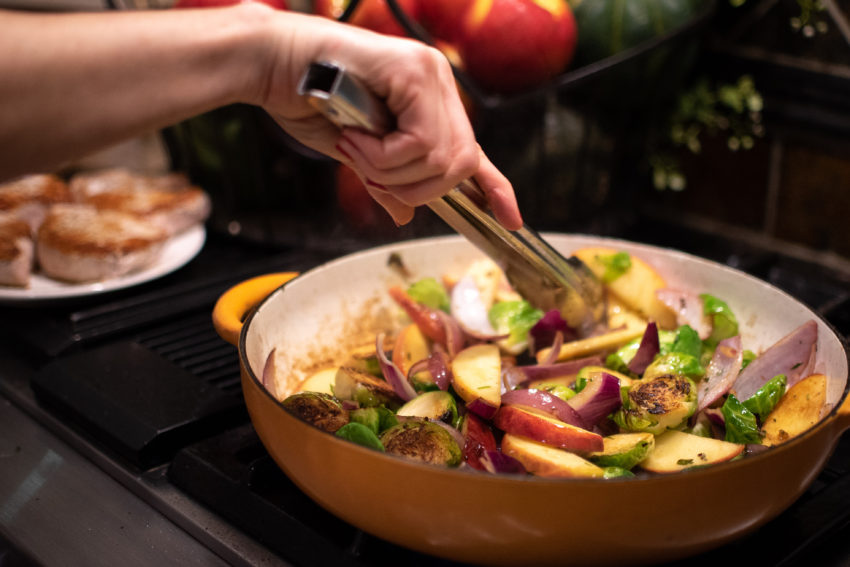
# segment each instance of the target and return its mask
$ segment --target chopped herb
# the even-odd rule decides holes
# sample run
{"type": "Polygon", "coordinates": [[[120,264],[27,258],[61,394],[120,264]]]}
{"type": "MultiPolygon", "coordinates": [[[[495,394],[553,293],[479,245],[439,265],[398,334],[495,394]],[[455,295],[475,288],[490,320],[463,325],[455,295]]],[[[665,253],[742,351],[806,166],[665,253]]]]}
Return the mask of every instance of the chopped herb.
{"type": "Polygon", "coordinates": [[[684,466],[693,464],[693,459],[680,459],[677,461],[677,465],[684,466]]]}

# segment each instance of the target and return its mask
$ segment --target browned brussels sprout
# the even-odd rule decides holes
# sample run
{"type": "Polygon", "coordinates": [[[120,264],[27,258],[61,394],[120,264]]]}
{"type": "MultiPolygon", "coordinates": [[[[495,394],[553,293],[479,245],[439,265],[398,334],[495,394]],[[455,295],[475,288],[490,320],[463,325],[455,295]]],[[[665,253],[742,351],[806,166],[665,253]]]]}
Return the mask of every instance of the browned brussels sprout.
{"type": "Polygon", "coordinates": [[[284,399],[282,406],[301,419],[323,430],[333,433],[349,422],[349,414],[337,399],[325,393],[311,392],[301,392],[284,399]]]}
{"type": "Polygon", "coordinates": [[[461,450],[451,434],[441,426],[427,420],[409,420],[400,423],[384,432],[380,437],[387,453],[395,454],[423,462],[454,467],[459,465],[462,459],[461,450]]]}

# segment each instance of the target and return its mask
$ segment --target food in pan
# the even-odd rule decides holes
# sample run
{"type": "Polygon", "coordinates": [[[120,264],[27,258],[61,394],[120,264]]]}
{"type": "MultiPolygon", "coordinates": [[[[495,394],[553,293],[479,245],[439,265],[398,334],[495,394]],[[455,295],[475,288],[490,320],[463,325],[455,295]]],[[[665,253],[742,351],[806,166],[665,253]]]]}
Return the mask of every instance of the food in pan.
{"type": "MultiPolygon", "coordinates": [[[[792,439],[819,421],[826,412],[826,377],[815,372],[817,322],[805,323],[759,354],[746,350],[734,311],[710,290],[680,290],[668,288],[661,270],[632,255],[612,249],[592,248],[575,251],[606,285],[607,322],[586,336],[580,336],[555,312],[542,313],[512,291],[503,274],[491,261],[478,262],[461,274],[440,274],[387,290],[407,317],[401,328],[388,329],[340,363],[309,376],[298,392],[282,401],[295,414],[335,435],[370,448],[441,466],[463,466],[487,472],[559,477],[618,478],[672,473],[738,459],[792,439]],[[326,419],[330,407],[335,419],[326,419]]],[[[270,353],[262,380],[274,394],[275,352],[270,353]]]]}
{"type": "Polygon", "coordinates": [[[67,182],[53,174],[25,175],[0,186],[0,286],[29,287],[33,271],[49,278],[75,283],[101,281],[126,275],[146,268],[156,262],[166,240],[205,220],[210,213],[210,199],[204,191],[194,186],[182,174],[144,175],[125,169],[107,169],[77,173],[67,182]]]}

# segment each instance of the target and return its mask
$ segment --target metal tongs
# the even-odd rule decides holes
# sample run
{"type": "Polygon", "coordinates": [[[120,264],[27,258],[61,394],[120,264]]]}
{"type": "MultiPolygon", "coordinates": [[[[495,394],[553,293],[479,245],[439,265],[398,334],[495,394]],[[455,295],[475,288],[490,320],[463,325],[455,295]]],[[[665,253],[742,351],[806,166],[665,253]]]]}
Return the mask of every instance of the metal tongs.
{"type": "MultiPolygon", "coordinates": [[[[511,285],[535,306],[545,311],[557,309],[570,326],[585,334],[603,317],[603,289],[601,283],[584,263],[576,257],[565,258],[527,225],[513,232],[504,228],[489,212],[484,193],[473,179],[466,179],[428,206],[450,226],[489,256],[503,269],[511,285]]],[[[330,62],[316,62],[309,66],[299,83],[298,92],[330,120],[341,127],[356,127],[376,135],[388,133],[394,128],[394,119],[384,103],[358,80],[347,73],[340,65],[330,62]]]]}

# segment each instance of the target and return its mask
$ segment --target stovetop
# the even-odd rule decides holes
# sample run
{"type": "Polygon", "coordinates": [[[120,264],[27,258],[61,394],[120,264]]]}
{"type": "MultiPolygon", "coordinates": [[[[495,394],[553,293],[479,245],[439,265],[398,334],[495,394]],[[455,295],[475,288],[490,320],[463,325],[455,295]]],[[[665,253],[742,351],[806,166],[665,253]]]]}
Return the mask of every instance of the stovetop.
{"type": "MultiPolygon", "coordinates": [[[[32,444],[54,436],[166,520],[159,534],[184,535],[190,543],[173,544],[200,565],[216,559],[234,565],[452,566],[457,564],[415,553],[370,536],[330,515],[302,494],[275,465],[254,433],[242,402],[236,349],[216,336],[209,317],[213,303],[226,288],[253,275],[281,270],[303,270],[351,250],[327,247],[307,250],[279,249],[212,235],[201,254],[181,271],[157,281],[80,304],[3,308],[0,354],[0,397],[14,414],[9,423],[36,424],[32,444]]],[[[850,336],[850,270],[783,246],[662,221],[640,222],[621,218],[591,227],[594,232],[677,248],[734,266],[782,288],[813,308],[844,337],[850,336]]],[[[844,565],[850,562],[850,435],[844,435],[827,467],[804,496],[785,513],[750,536],[686,562],[690,566],[742,559],[757,549],[760,565],[844,565]]],[[[0,498],[0,565],[25,565],[44,557],[25,545],[30,539],[16,533],[8,502],[0,498]]],[[[163,535],[149,544],[169,549],[163,535]]],[[[187,559],[170,550],[172,560],[185,565],[187,559]]],[[[4,457],[4,435],[0,432],[0,458],[4,457]]]]}

